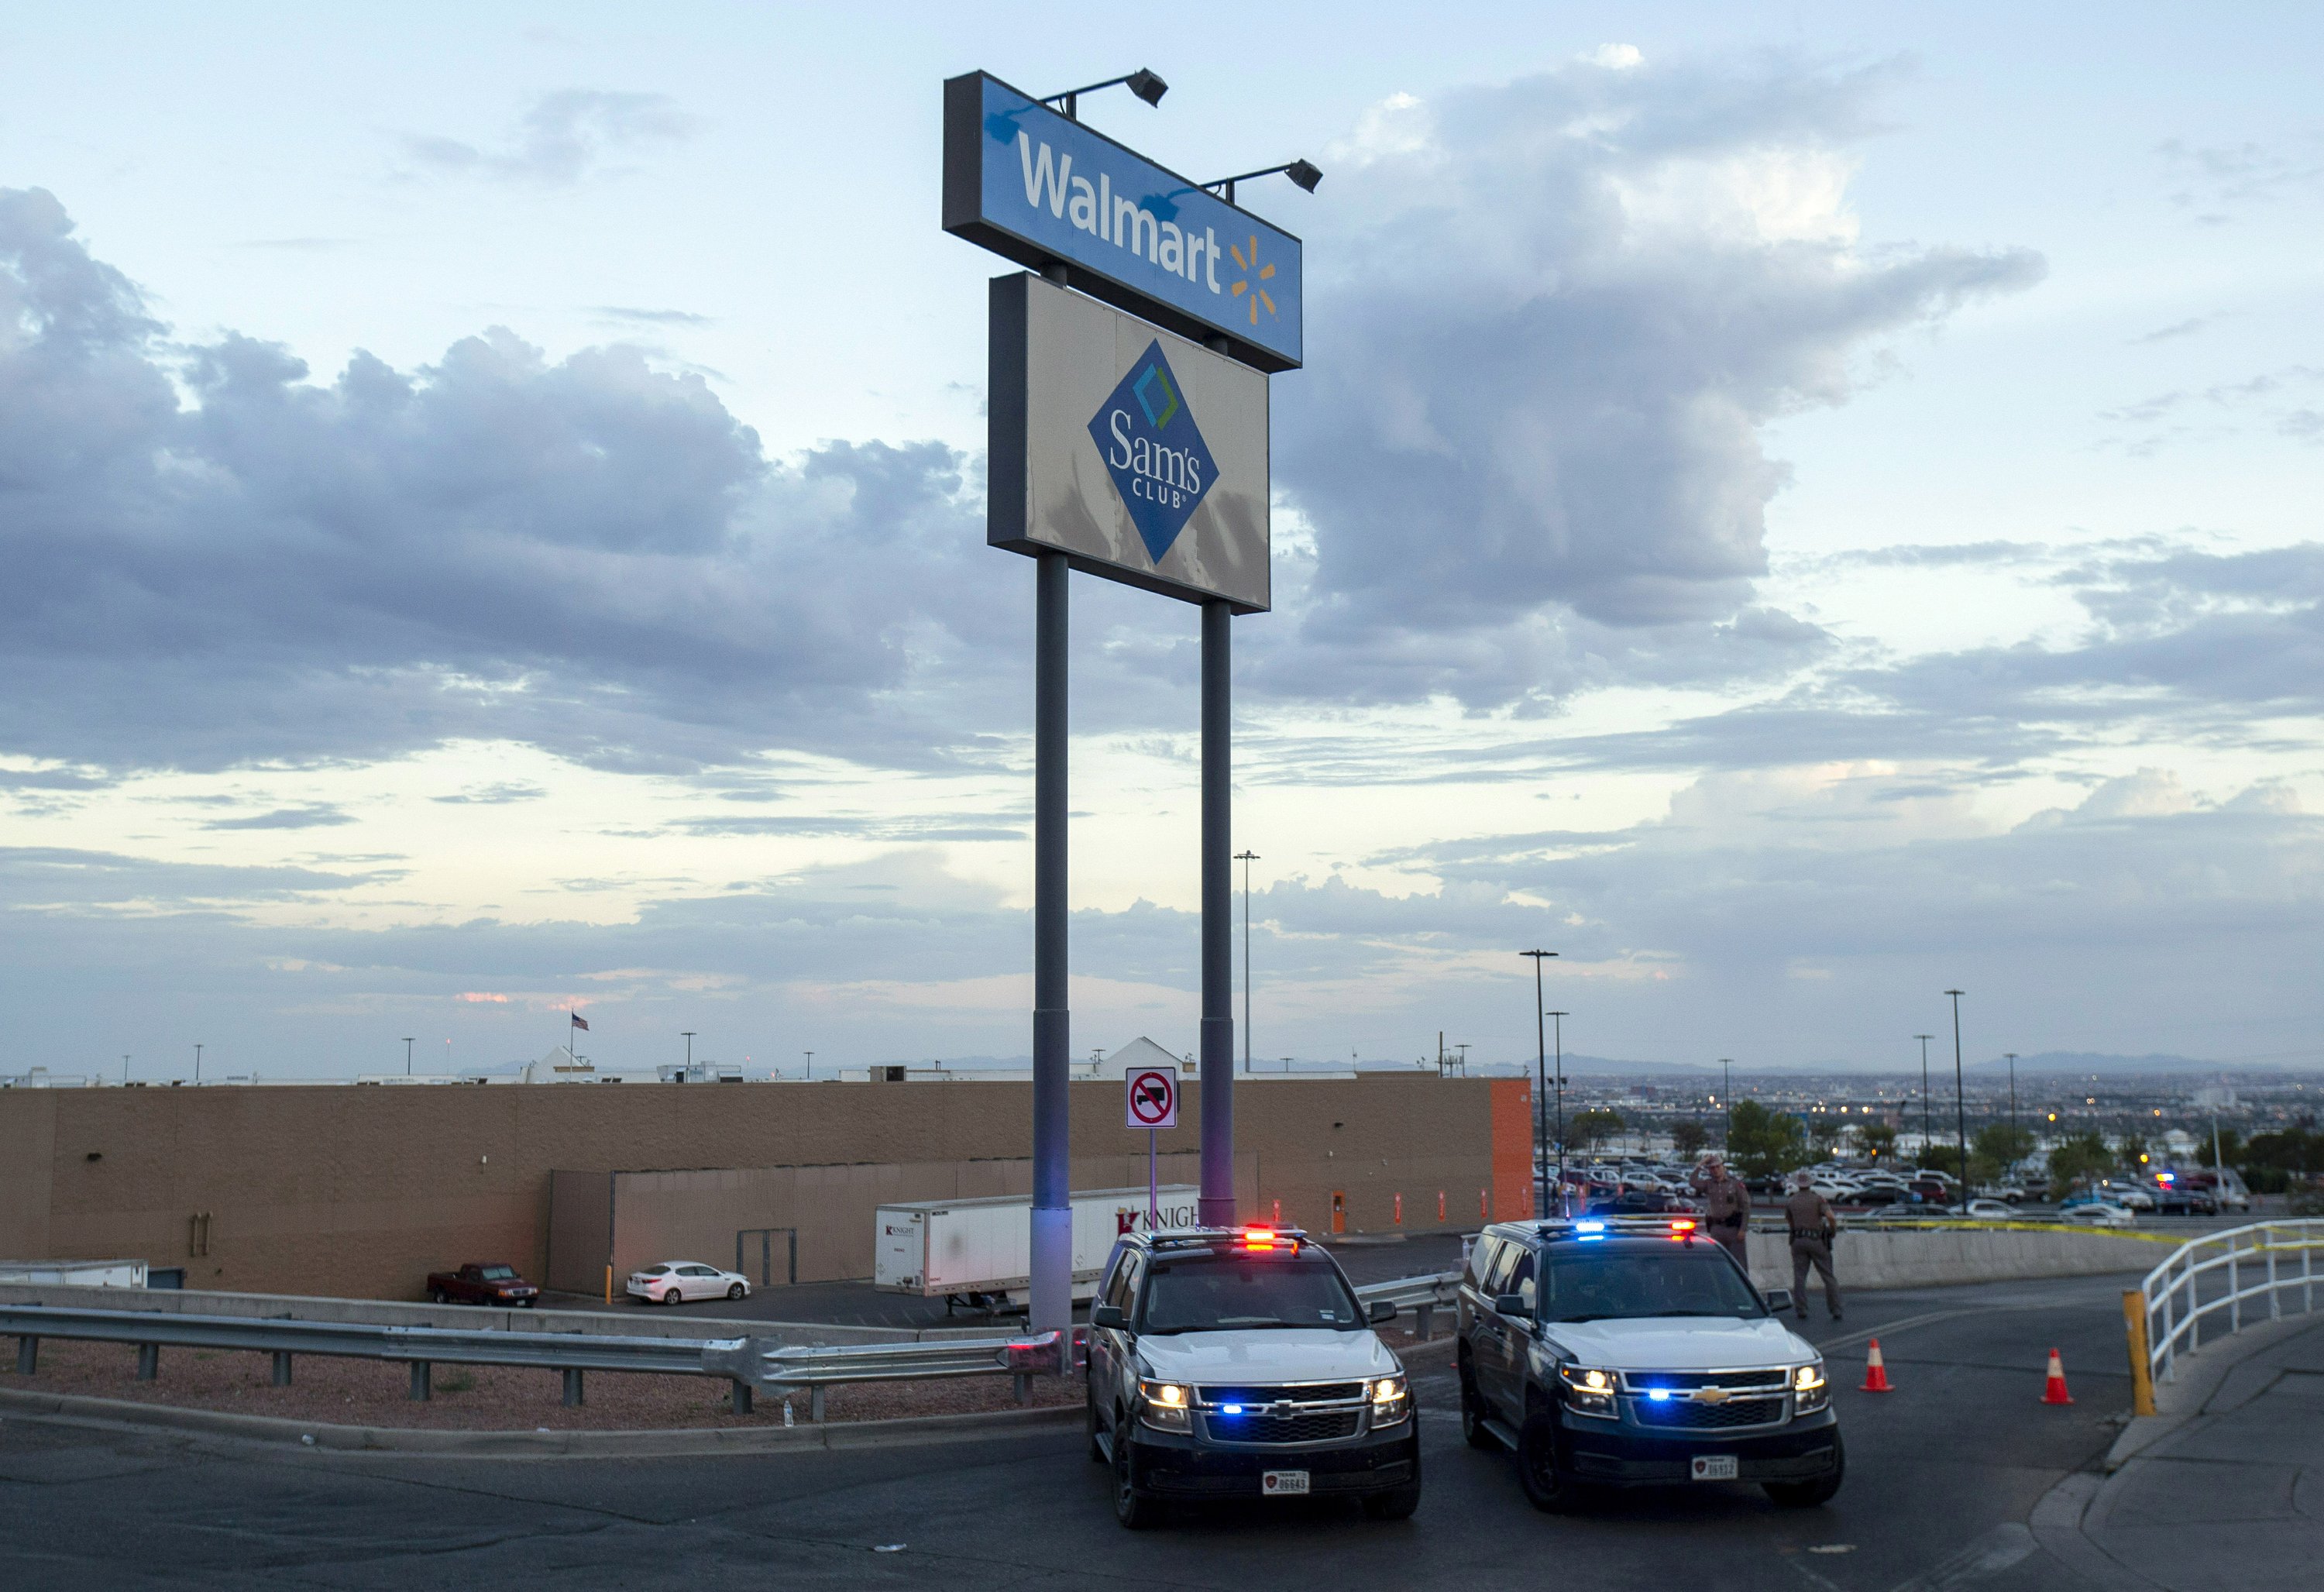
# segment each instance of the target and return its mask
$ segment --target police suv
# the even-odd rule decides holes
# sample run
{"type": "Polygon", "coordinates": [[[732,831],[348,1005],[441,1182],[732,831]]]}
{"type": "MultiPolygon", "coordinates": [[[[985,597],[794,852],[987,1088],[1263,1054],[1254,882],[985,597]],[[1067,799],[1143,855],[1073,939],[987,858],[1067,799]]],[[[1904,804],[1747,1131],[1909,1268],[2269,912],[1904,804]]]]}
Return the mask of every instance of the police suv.
{"type": "Polygon", "coordinates": [[[1463,1433],[1471,1447],[1513,1449],[1527,1499],[1545,1512],[1572,1507],[1579,1485],[1639,1486],[1713,1481],[1757,1482],[1779,1505],[1814,1506],[1833,1497],[1841,1484],[1845,1459],[1821,1355],[1775,1318],[1792,1303],[1786,1289],[1761,1294],[1723,1247],[1702,1235],[1691,1217],[1505,1222],[1486,1228],[1473,1245],[1460,1291],[1457,1352],[1463,1433]]]}
{"type": "Polygon", "coordinates": [[[1328,1495],[1357,1497],[1375,1519],[1407,1518],[1421,1497],[1420,1455],[1413,1402],[1402,1364],[1370,1329],[1396,1314],[1392,1304],[1363,1305],[1330,1254],[1297,1231],[1256,1227],[1125,1236],[1118,1245],[1090,1311],[1087,1423],[1092,1458],[1111,1467],[1117,1518],[1132,1530],[1157,1523],[1170,1501],[1328,1495]]]}

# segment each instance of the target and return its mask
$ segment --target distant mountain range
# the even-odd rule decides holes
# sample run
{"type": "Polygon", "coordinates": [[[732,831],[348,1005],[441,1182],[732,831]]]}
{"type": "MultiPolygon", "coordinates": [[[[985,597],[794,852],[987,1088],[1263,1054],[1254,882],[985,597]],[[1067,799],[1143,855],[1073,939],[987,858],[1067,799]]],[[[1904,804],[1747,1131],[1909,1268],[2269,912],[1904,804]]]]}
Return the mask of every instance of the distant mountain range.
{"type": "MultiPolygon", "coordinates": [[[[2200,1079],[2246,1072],[2324,1071],[2324,1055],[2272,1060],[2206,1061],[2160,1053],[2133,1056],[2100,1053],[2052,1052],[2018,1056],[2015,1065],[2019,1075],[2053,1077],[2079,1074],[2150,1077],[2173,1075],[2200,1079]]],[[[1721,1072],[1717,1063],[1685,1063],[1617,1059],[1567,1053],[1563,1061],[1567,1076],[1633,1077],[1650,1080],[1718,1079],[1721,1072]]],[[[1804,1063],[1763,1064],[1738,1057],[1734,1069],[1736,1077],[1863,1075],[1918,1072],[1917,1059],[1879,1064],[1838,1060],[1804,1063]]],[[[1532,1075],[1536,1063],[1527,1057],[1520,1062],[1471,1062],[1471,1075],[1532,1075]]],[[[2006,1075],[2009,1064],[2004,1057],[1968,1061],[1963,1070],[1984,1078],[2006,1075]]],[[[1950,1067],[1950,1054],[1940,1057],[1932,1046],[1930,1061],[1932,1072],[1950,1067]]]]}

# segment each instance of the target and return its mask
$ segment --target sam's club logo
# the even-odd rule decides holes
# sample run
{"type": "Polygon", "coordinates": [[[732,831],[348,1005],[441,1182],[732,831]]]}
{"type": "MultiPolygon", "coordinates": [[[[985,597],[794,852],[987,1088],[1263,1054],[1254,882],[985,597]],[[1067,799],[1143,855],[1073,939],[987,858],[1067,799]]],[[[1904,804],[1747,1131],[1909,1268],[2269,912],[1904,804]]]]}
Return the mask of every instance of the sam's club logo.
{"type": "Polygon", "coordinates": [[[1164,355],[1157,338],[1133,364],[1089,424],[1089,430],[1151,558],[1159,564],[1208,492],[1216,474],[1213,458],[1186,407],[1177,378],[1164,355]]]}

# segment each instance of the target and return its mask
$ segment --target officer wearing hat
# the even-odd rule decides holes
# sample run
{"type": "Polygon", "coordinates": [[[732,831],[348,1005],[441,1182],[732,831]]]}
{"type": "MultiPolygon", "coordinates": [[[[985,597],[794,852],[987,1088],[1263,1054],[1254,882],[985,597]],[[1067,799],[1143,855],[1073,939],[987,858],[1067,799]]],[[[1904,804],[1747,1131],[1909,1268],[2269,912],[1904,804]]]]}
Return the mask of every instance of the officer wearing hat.
{"type": "Polygon", "coordinates": [[[1807,1320],[1807,1275],[1812,1265],[1820,1276],[1831,1319],[1836,1321],[1842,1320],[1841,1298],[1833,1266],[1831,1246],[1837,1232],[1837,1218],[1827,1200],[1812,1189],[1809,1173],[1803,1171],[1793,1174],[1794,1191],[1784,1202],[1794,1273],[1793,1295],[1798,1320],[1807,1320]]]}

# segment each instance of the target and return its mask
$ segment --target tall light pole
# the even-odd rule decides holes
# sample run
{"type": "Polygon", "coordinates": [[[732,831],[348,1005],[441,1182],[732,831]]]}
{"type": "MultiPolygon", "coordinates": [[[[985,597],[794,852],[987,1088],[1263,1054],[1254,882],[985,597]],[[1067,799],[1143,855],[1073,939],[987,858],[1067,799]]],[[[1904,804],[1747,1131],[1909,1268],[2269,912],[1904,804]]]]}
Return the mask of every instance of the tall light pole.
{"type": "MultiPolygon", "coordinates": [[[[1536,949],[1519,952],[1534,960],[1536,972],[1537,1086],[1536,1102],[1536,1133],[1535,1166],[1545,1170],[1547,1163],[1547,1054],[1545,1014],[1541,1003],[1544,997],[1542,969],[1545,960],[1557,956],[1557,952],[1536,949]]],[[[1539,1200],[1538,1216],[1545,1218],[1547,1213],[1545,1192],[1539,1200]]],[[[1540,1173],[1537,1169],[1536,1176],[1537,1187],[1540,1173]]]]}
{"type": "Polygon", "coordinates": [[[811,1050],[804,1051],[807,1080],[812,1081],[812,1059],[815,1053],[811,1050]]]}
{"type": "Polygon", "coordinates": [[[414,1040],[414,1036],[404,1036],[402,1042],[407,1045],[407,1077],[412,1076],[413,1072],[413,1065],[412,1059],[414,1040]]]}
{"type": "Polygon", "coordinates": [[[1245,1044],[1244,1073],[1249,1074],[1252,1072],[1250,940],[1251,926],[1250,907],[1250,863],[1259,859],[1257,853],[1248,849],[1231,859],[1244,863],[1244,971],[1243,988],[1245,1012],[1243,1036],[1245,1044]]]}
{"type": "Polygon", "coordinates": [[[1923,1079],[1923,1128],[1921,1150],[1924,1157],[1931,1139],[1930,1092],[1927,1045],[1933,1035],[1925,1034],[1914,1035],[1920,1042],[1923,1079]]]}
{"type": "Polygon", "coordinates": [[[1959,999],[1965,991],[1957,989],[1945,991],[1952,1002],[1953,1033],[1956,1058],[1957,1147],[1961,1193],[1964,1208],[1969,1197],[1969,1166],[1966,1155],[1965,1109],[1959,1008],[1959,999]]]}
{"type": "Polygon", "coordinates": [[[1722,1152],[1731,1155],[1732,1152],[1727,1141],[1731,1136],[1732,1102],[1731,1098],[1731,1058],[1721,1058],[1720,1063],[1722,1069],[1721,1103],[1723,1108],[1722,1152]]]}
{"type": "Polygon", "coordinates": [[[1563,1086],[1562,1048],[1562,1017],[1571,1012],[1552,1009],[1547,1015],[1554,1020],[1556,1069],[1554,1076],[1555,1105],[1557,1117],[1556,1134],[1558,1176],[1557,1185],[1562,1214],[1566,1194],[1565,1170],[1565,1146],[1563,1124],[1563,1086]]]}
{"type": "Polygon", "coordinates": [[[2017,1058],[2017,1053],[2006,1053],[2008,1064],[2010,1150],[2013,1158],[2018,1155],[2017,1135],[2017,1109],[2015,1088],[2015,1063],[2017,1058]]]}
{"type": "Polygon", "coordinates": [[[205,1044],[198,1042],[195,1046],[196,1053],[195,1082],[198,1085],[200,1075],[201,1058],[205,1044]]]}
{"type": "Polygon", "coordinates": [[[1456,1043],[1453,1047],[1459,1054],[1459,1075],[1465,1077],[1466,1051],[1471,1047],[1468,1043],[1456,1043]]]}
{"type": "Polygon", "coordinates": [[[690,1078],[691,1071],[691,1041],[696,1035],[696,1031],[681,1031],[682,1036],[686,1041],[685,1062],[686,1072],[690,1078]]]}
{"type": "Polygon", "coordinates": [[[131,1056],[125,1053],[123,1057],[124,1064],[124,1087],[128,1085],[131,1056]]]}

